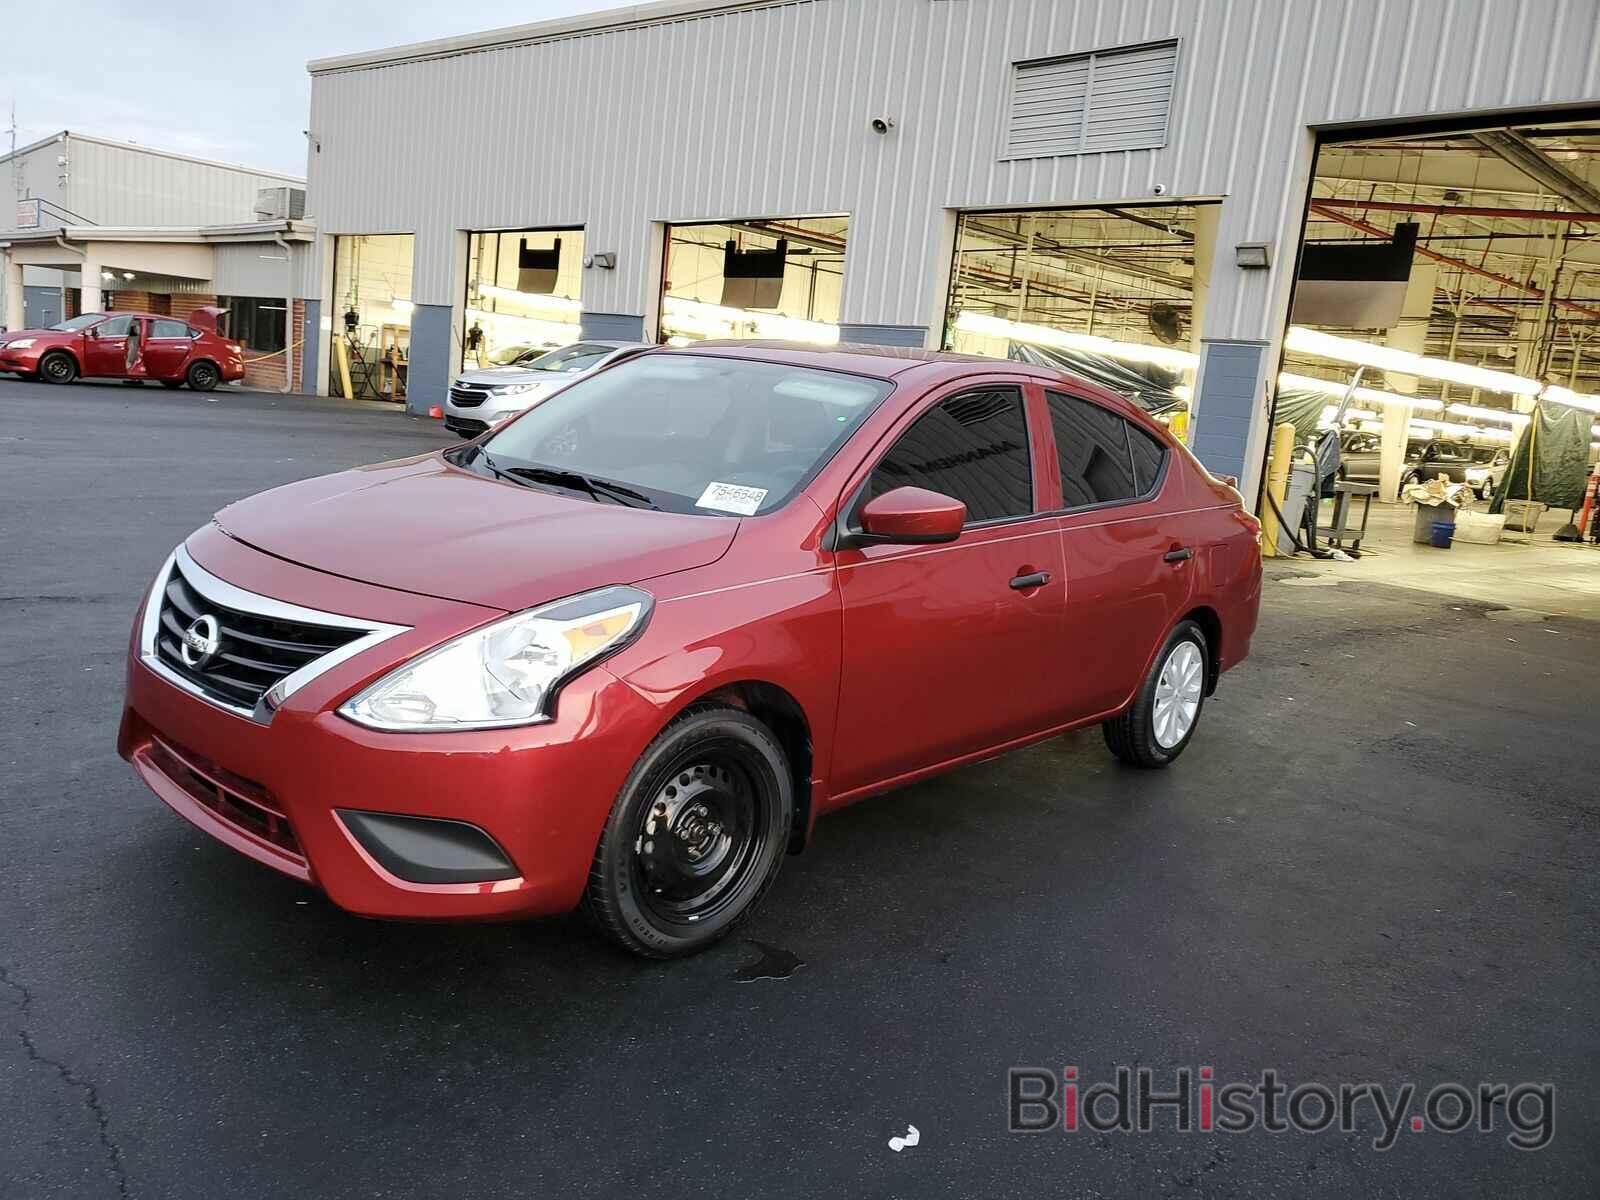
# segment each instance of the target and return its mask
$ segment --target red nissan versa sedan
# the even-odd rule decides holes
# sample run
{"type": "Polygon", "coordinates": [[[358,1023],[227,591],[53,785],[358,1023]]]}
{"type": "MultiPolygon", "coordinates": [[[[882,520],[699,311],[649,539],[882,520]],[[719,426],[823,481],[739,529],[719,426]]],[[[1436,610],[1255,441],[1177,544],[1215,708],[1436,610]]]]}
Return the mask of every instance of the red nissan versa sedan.
{"type": "Polygon", "coordinates": [[[170,389],[188,385],[197,391],[209,391],[222,381],[237,381],[245,375],[241,347],[216,333],[216,319],[222,309],[200,309],[186,321],[166,316],[137,313],[92,313],[76,317],[46,329],[0,333],[0,372],[12,372],[26,379],[62,384],[84,377],[158,381],[170,389]]]}
{"type": "Polygon", "coordinates": [[[1125,763],[1163,767],[1184,751],[1219,675],[1245,658],[1256,622],[1261,580],[1257,521],[1163,429],[1116,396],[1040,367],[909,351],[710,343],[645,353],[576,382],[497,430],[453,449],[288,485],[227,507],[163,563],[134,626],[119,750],[166,803],[221,842],[324,891],[351,912],[391,918],[490,918],[552,913],[582,904],[605,933],[635,952],[664,958],[704,948],[750,911],[820,814],[875,793],[1091,722],[1125,763]]]}

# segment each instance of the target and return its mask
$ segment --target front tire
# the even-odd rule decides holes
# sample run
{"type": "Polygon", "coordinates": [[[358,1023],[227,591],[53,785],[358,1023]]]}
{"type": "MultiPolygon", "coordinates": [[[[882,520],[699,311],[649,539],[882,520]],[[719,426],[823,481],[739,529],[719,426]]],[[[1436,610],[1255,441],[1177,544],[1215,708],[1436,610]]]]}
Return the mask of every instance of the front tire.
{"type": "Polygon", "coordinates": [[[188,370],[186,377],[189,387],[195,391],[204,392],[213,390],[220,381],[220,372],[214,364],[207,361],[201,361],[193,364],[188,370]]]}
{"type": "Polygon", "coordinates": [[[599,840],[583,902],[586,913],[602,933],[633,953],[652,958],[671,958],[699,952],[726,935],[751,912],[774,880],[786,851],[796,800],[787,756],[769,728],[744,711],[709,704],[687,710],[658,735],[630,772],[599,840]]]}
{"type": "Polygon", "coordinates": [[[1486,479],[1480,488],[1478,494],[1480,500],[1485,501],[1489,501],[1493,499],[1494,493],[1494,484],[1492,480],[1486,479]]]}
{"type": "Polygon", "coordinates": [[[52,384],[69,384],[77,379],[79,372],[77,364],[70,354],[60,351],[56,351],[47,354],[40,360],[38,374],[42,381],[52,384]]]}
{"type": "Polygon", "coordinates": [[[1166,767],[1183,752],[1197,728],[1204,703],[1209,656],[1205,634],[1196,623],[1185,620],[1172,631],[1128,709],[1102,725],[1106,745],[1118,759],[1131,766],[1154,769],[1166,767]]]}

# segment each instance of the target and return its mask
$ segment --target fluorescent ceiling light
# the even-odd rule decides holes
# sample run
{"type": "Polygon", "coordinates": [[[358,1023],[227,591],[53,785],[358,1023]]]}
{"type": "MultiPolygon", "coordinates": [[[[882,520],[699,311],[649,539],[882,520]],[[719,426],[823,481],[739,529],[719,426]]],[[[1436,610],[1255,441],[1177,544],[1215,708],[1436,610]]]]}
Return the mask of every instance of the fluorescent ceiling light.
{"type": "Polygon", "coordinates": [[[1020,323],[968,311],[961,314],[955,324],[956,329],[970,333],[1057,348],[1096,354],[1117,360],[1148,363],[1179,371],[1193,371],[1199,358],[1191,352],[1171,347],[1117,341],[1095,335],[1074,333],[1042,326],[1020,323]]]}
{"type": "Polygon", "coordinates": [[[410,313],[414,311],[414,304],[410,299],[394,298],[391,302],[391,307],[394,311],[402,313],[410,313]]]}
{"type": "Polygon", "coordinates": [[[1513,412],[1508,410],[1489,408],[1462,403],[1451,403],[1446,410],[1451,414],[1478,418],[1484,420],[1500,421],[1520,428],[1529,423],[1530,417],[1526,414],[1513,412]]]}
{"type": "MultiPolygon", "coordinates": [[[[1421,411],[1441,411],[1444,407],[1441,401],[1429,398],[1411,396],[1363,387],[1356,387],[1353,399],[1375,404],[1394,404],[1421,411]]],[[[1293,390],[1319,391],[1329,395],[1342,397],[1349,385],[1335,381],[1284,372],[1278,378],[1278,387],[1293,390]]]]}
{"type": "Polygon", "coordinates": [[[1413,418],[1409,424],[1414,428],[1449,433],[1461,436],[1469,436],[1480,432],[1471,426],[1457,423],[1419,418],[1413,418]]]}
{"type": "Polygon", "coordinates": [[[1540,385],[1537,381],[1509,373],[1414,353],[1357,339],[1342,337],[1298,326],[1291,326],[1285,339],[1285,347],[1296,352],[1422,377],[1432,378],[1476,388],[1520,395],[1533,395],[1539,393],[1540,385]]]}
{"type": "Polygon", "coordinates": [[[529,293],[496,285],[479,283],[476,287],[477,292],[482,296],[511,301],[552,314],[579,314],[583,310],[581,301],[551,294],[529,293]]]}
{"type": "Polygon", "coordinates": [[[1171,389],[1174,396],[1185,401],[1190,401],[1193,397],[1193,389],[1190,385],[1179,383],[1171,389]]]}
{"type": "Polygon", "coordinates": [[[666,297],[663,304],[662,325],[679,334],[691,334],[706,338],[739,337],[746,328],[763,337],[828,345],[837,344],[840,338],[839,325],[717,305],[675,297],[666,297]]]}
{"type": "Polygon", "coordinates": [[[1554,385],[1545,388],[1541,394],[1541,398],[1591,412],[1600,412],[1600,395],[1576,393],[1566,388],[1554,385]]]}
{"type": "Polygon", "coordinates": [[[501,333],[510,332],[514,337],[543,342],[552,345],[565,345],[576,341],[580,329],[576,323],[492,313],[481,310],[469,308],[467,314],[475,319],[488,320],[493,327],[505,326],[501,333]]]}

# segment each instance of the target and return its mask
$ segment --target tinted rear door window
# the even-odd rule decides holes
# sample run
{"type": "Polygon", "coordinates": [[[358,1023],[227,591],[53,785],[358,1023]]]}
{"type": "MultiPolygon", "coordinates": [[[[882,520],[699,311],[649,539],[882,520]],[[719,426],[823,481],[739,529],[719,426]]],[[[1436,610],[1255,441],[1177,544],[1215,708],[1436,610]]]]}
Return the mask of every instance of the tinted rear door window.
{"type": "Polygon", "coordinates": [[[1145,495],[1153,489],[1160,475],[1167,451],[1165,446],[1147,432],[1123,420],[1127,426],[1135,472],[1135,479],[1139,495],[1145,495]]]}
{"type": "Polygon", "coordinates": [[[972,523],[1025,515],[1033,511],[1029,445],[1021,390],[999,386],[968,392],[946,399],[918,418],[881,460],[870,478],[869,495],[873,497],[902,486],[920,487],[961,500],[967,507],[967,522],[972,523]]]}
{"type": "Polygon", "coordinates": [[[1131,499],[1145,491],[1136,481],[1129,437],[1131,429],[1121,417],[1091,402],[1059,392],[1046,391],[1061,477],[1063,507],[1068,508],[1131,499]]]}

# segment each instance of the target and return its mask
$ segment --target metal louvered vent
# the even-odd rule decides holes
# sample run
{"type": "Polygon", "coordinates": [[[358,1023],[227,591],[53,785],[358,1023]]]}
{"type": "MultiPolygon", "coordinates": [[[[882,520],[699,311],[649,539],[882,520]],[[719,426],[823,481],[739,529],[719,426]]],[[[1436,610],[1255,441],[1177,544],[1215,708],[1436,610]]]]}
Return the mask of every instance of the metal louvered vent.
{"type": "Polygon", "coordinates": [[[1179,44],[1174,40],[1014,64],[1002,156],[1011,159],[1155,148],[1165,145],[1179,44]]]}

